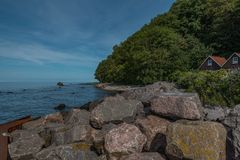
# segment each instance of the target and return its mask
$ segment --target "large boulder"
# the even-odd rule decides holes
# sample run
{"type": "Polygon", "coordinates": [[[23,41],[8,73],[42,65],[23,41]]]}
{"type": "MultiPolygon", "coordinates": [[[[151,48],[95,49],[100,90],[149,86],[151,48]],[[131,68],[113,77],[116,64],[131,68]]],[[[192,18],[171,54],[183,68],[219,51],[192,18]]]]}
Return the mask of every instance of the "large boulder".
{"type": "Polygon", "coordinates": [[[92,110],[91,115],[91,124],[96,128],[101,128],[104,124],[112,122],[113,123],[117,123],[117,124],[124,121],[129,122],[133,122],[138,112],[139,114],[140,110],[143,110],[143,106],[141,102],[136,100],[127,100],[123,97],[118,95],[117,96],[111,97],[106,97],[102,103],[92,110]]]}
{"type": "Polygon", "coordinates": [[[173,119],[184,119],[197,120],[201,118],[203,113],[203,111],[201,103],[199,98],[197,94],[193,93],[163,93],[154,98],[150,101],[151,105],[151,111],[158,115],[166,117],[173,119]]]}
{"type": "Polygon", "coordinates": [[[157,152],[163,152],[165,151],[166,143],[166,132],[167,128],[170,123],[168,120],[151,115],[145,118],[140,118],[136,120],[136,124],[140,129],[146,136],[147,138],[147,142],[144,148],[146,151],[157,152]]]}
{"type": "Polygon", "coordinates": [[[88,144],[82,143],[74,143],[76,144],[72,144],[57,146],[53,146],[45,149],[38,153],[37,153],[35,157],[39,160],[97,160],[98,157],[97,156],[94,152],[90,151],[90,147],[92,147],[88,144]]]}
{"type": "Polygon", "coordinates": [[[38,153],[42,148],[44,146],[45,142],[38,134],[38,133],[32,131],[18,130],[17,130],[12,133],[11,132],[11,137],[12,141],[9,145],[9,153],[11,157],[13,160],[17,160],[32,159],[36,153],[38,153]]]}
{"type": "Polygon", "coordinates": [[[164,92],[179,92],[176,88],[174,84],[173,83],[163,82],[156,82],[156,83],[142,87],[141,87],[127,91],[121,94],[124,97],[128,99],[133,99],[141,101],[147,103],[154,97],[164,92]]]}
{"type": "Polygon", "coordinates": [[[193,121],[181,120],[176,122],[169,125],[167,131],[167,145],[166,152],[170,160],[190,159],[199,160],[226,160],[226,138],[227,134],[226,130],[223,125],[219,123],[213,122],[193,121]]]}
{"type": "Polygon", "coordinates": [[[156,152],[144,152],[142,153],[134,153],[130,155],[122,157],[121,160],[165,160],[165,158],[158,153],[156,152]]]}
{"type": "Polygon", "coordinates": [[[88,125],[90,120],[90,112],[89,112],[85,110],[77,109],[73,109],[71,110],[70,110],[64,118],[64,123],[67,125],[75,124],[82,125],[88,125]]]}
{"type": "Polygon", "coordinates": [[[124,155],[127,155],[138,152],[141,152],[147,140],[147,139],[144,134],[141,133],[141,132],[136,126],[124,123],[113,129],[108,132],[105,137],[105,148],[111,160],[117,159],[124,155]]]}
{"type": "Polygon", "coordinates": [[[105,153],[104,146],[104,138],[107,133],[111,130],[117,126],[117,125],[110,123],[111,124],[107,124],[103,125],[102,129],[100,130],[92,130],[92,132],[93,144],[94,148],[98,154],[102,154],[105,153]]]}
{"type": "Polygon", "coordinates": [[[52,141],[51,143],[55,145],[59,145],[68,144],[76,142],[89,142],[89,144],[92,140],[91,133],[92,129],[90,125],[73,125],[75,126],[69,125],[64,125],[57,128],[53,128],[51,129],[52,137],[52,141]]]}

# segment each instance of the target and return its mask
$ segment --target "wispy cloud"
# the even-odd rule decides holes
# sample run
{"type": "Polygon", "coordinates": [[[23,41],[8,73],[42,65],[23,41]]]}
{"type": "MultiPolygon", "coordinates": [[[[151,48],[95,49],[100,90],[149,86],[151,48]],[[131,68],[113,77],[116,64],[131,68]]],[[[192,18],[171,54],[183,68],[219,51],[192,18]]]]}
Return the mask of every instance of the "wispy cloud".
{"type": "Polygon", "coordinates": [[[58,51],[36,43],[30,44],[24,44],[13,42],[1,42],[0,40],[0,57],[15,59],[28,61],[39,64],[50,63],[72,64],[78,64],[84,66],[91,66],[92,64],[96,64],[100,59],[97,57],[89,56],[88,53],[72,53],[58,51]]]}

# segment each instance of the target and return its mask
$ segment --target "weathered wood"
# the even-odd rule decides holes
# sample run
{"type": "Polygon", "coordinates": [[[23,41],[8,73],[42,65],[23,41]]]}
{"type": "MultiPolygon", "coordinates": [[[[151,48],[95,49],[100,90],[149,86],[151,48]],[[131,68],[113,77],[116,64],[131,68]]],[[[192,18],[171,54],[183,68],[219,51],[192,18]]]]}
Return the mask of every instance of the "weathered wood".
{"type": "Polygon", "coordinates": [[[9,133],[17,129],[20,129],[24,123],[25,123],[32,120],[31,116],[27,116],[25,117],[24,117],[20,119],[16,120],[3,124],[0,125],[0,160],[7,160],[8,158],[8,140],[9,140],[7,136],[3,136],[4,133],[9,133]]]}

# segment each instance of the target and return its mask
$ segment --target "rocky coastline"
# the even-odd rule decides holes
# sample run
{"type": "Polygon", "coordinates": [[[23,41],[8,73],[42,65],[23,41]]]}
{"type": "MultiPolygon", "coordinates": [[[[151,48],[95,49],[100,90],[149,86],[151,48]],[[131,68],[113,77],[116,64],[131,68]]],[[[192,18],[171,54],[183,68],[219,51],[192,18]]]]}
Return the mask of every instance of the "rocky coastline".
{"type": "Polygon", "coordinates": [[[185,93],[177,89],[173,84],[165,82],[159,82],[154,84],[142,87],[127,87],[119,93],[87,104],[80,108],[76,108],[66,112],[57,112],[27,123],[23,125],[22,129],[14,131],[10,135],[9,153],[13,160],[182,160],[236,160],[240,159],[240,104],[232,108],[223,108],[216,106],[206,106],[202,105],[198,96],[196,93],[185,93]]]}

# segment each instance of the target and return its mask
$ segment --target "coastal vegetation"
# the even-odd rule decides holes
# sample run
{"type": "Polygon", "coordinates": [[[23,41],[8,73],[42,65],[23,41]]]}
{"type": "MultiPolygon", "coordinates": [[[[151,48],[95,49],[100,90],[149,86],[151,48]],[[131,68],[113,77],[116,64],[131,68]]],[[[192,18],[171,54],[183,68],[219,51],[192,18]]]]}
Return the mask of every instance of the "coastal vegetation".
{"type": "Polygon", "coordinates": [[[176,72],[172,77],[172,81],[173,81],[177,84],[179,88],[184,88],[188,92],[196,92],[198,93],[201,100],[204,104],[214,105],[229,106],[233,106],[236,104],[240,104],[240,87],[239,89],[240,83],[240,74],[238,71],[232,72],[228,72],[224,70],[219,70],[221,71],[214,71],[216,72],[208,71],[186,72],[176,72]]]}
{"type": "Polygon", "coordinates": [[[197,71],[199,66],[208,55],[218,55],[228,57],[234,52],[240,50],[240,43],[238,43],[240,36],[240,0],[177,0],[167,13],[158,16],[153,19],[147,24],[120,44],[113,47],[113,52],[104,60],[98,65],[94,76],[101,82],[109,82],[121,84],[138,84],[142,85],[149,84],[159,81],[173,81],[185,89],[198,92],[203,101],[210,104],[219,104],[229,106],[233,104],[239,103],[239,86],[239,82],[234,80],[240,78],[239,74],[229,74],[223,71],[216,72],[201,72],[197,71]]]}

